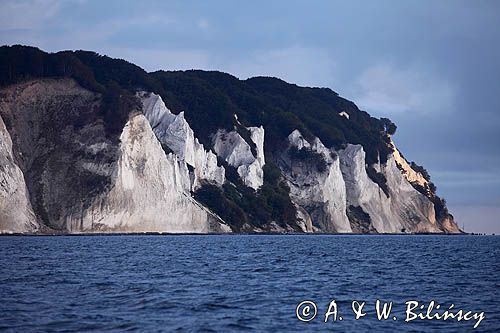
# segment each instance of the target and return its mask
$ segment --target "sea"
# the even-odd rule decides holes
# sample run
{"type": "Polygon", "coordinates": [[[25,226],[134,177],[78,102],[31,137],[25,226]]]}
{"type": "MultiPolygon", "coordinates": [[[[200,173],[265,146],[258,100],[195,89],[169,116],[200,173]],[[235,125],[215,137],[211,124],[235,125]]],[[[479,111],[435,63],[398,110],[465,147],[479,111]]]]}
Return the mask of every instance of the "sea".
{"type": "Polygon", "coordinates": [[[0,331],[16,332],[317,332],[500,332],[500,236],[375,235],[96,235],[88,236],[0,236],[0,331]],[[450,315],[444,320],[445,310],[450,315]]]}

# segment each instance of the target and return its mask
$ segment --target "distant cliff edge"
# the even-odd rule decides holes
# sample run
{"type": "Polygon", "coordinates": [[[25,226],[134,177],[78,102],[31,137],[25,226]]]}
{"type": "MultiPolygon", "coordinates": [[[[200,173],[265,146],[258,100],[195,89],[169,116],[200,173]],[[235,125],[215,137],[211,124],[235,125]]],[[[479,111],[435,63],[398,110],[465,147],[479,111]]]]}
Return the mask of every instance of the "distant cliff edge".
{"type": "Polygon", "coordinates": [[[276,78],[259,77],[242,80],[221,72],[199,71],[160,71],[149,74],[134,64],[85,51],[46,53],[36,48],[16,45],[0,47],[0,233],[72,233],[141,232],[202,233],[219,232],[438,233],[461,233],[425,168],[405,159],[390,138],[396,131],[396,125],[386,118],[374,118],[328,88],[299,87],[276,78]]]}

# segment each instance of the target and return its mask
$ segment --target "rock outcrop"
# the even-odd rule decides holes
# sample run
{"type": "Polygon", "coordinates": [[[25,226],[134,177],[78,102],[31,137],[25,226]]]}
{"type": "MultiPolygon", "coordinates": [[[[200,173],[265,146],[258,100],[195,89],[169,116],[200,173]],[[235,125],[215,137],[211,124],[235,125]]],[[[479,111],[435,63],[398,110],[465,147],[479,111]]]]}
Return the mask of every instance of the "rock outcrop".
{"type": "Polygon", "coordinates": [[[192,132],[180,116],[173,116],[172,132],[179,134],[176,148],[179,154],[165,152],[141,109],[130,110],[128,120],[123,124],[119,123],[111,124],[103,122],[101,108],[101,96],[83,88],[71,79],[43,79],[12,86],[1,91],[0,115],[8,125],[6,131],[2,123],[0,127],[1,138],[0,149],[2,186],[0,194],[7,198],[0,202],[0,227],[2,232],[28,232],[36,230],[39,222],[47,229],[60,232],[227,232],[231,229],[218,217],[193,199],[190,192],[194,185],[186,161],[192,162],[194,166],[199,166],[198,178],[204,176],[219,183],[223,181],[223,170],[216,166],[215,156],[200,150],[192,132]],[[110,126],[122,128],[117,135],[109,131],[110,126]],[[11,148],[15,153],[14,159],[11,148]]]}
{"type": "Polygon", "coordinates": [[[66,224],[71,232],[89,231],[150,232],[193,232],[197,233],[220,232],[227,232],[231,229],[217,217],[193,199],[189,193],[190,183],[189,172],[183,160],[173,153],[166,155],[152,130],[148,121],[143,114],[136,114],[128,121],[120,137],[120,154],[110,191],[95,198],[89,208],[75,214],[68,216],[66,224]]]}
{"type": "Polygon", "coordinates": [[[1,91],[0,112],[12,139],[12,148],[16,162],[23,174],[29,194],[29,199],[38,222],[47,228],[55,230],[67,230],[66,219],[68,212],[87,206],[92,197],[102,192],[110,182],[114,163],[117,157],[117,144],[106,136],[104,124],[98,117],[98,107],[101,101],[101,96],[82,88],[71,79],[42,79],[11,86],[1,91]]]}
{"type": "Polygon", "coordinates": [[[236,168],[239,175],[242,179],[245,185],[256,190],[263,184],[263,167],[265,163],[264,152],[264,130],[262,126],[260,127],[250,127],[246,129],[250,131],[250,138],[256,146],[256,155],[255,157],[250,146],[239,133],[235,130],[228,132],[222,129],[217,132],[213,139],[213,146],[216,154],[224,160],[230,165],[236,168]]]}
{"type": "Polygon", "coordinates": [[[199,187],[202,180],[212,182],[220,186],[224,183],[225,177],[225,171],[223,166],[217,166],[217,156],[212,151],[206,151],[195,136],[193,131],[184,117],[184,112],[175,115],[170,112],[159,95],[152,93],[142,92],[138,94],[143,105],[143,111],[158,139],[167,150],[169,149],[181,160],[191,166],[194,170],[194,178],[191,185],[191,191],[199,187]]]}
{"type": "Polygon", "coordinates": [[[1,116],[0,117],[0,232],[9,233],[36,232],[39,228],[39,226],[29,200],[29,196],[22,171],[15,162],[12,150],[12,141],[1,116]]]}
{"type": "Polygon", "coordinates": [[[414,189],[407,178],[407,174],[402,173],[396,162],[396,153],[390,155],[386,163],[373,166],[385,177],[388,190],[388,195],[368,176],[364,149],[359,145],[348,145],[345,149],[338,151],[326,148],[318,138],[314,138],[311,143],[304,138],[299,131],[295,130],[288,137],[290,148],[281,155],[279,164],[290,188],[291,199],[298,209],[298,218],[303,232],[312,231],[306,225],[311,222],[313,231],[323,232],[395,233],[408,231],[415,232],[436,232],[449,231],[437,225],[433,203],[424,195],[414,189]],[[295,158],[290,152],[292,146],[299,152],[295,158]]]}
{"type": "MultiPolygon", "coordinates": [[[[315,231],[347,233],[352,231],[346,212],[346,190],[340,167],[339,159],[335,152],[325,147],[317,137],[311,145],[296,129],[287,137],[291,146],[299,150],[307,148],[322,158],[325,164],[324,170],[319,170],[316,164],[306,160],[295,159],[286,152],[282,155],[280,166],[289,185],[291,198],[295,205],[300,207],[299,212],[301,219],[305,221],[311,220],[315,231]]],[[[310,231],[310,228],[305,227],[304,231],[310,231]]],[[[306,221],[303,226],[308,226],[306,221]]]]}
{"type": "Polygon", "coordinates": [[[244,232],[316,232],[339,233],[461,232],[446,208],[446,202],[436,195],[436,189],[425,169],[407,161],[389,139],[396,126],[388,120],[373,118],[330,90],[303,88],[272,78],[258,78],[241,82],[236,78],[218,73],[145,73],[122,62],[113,65],[120,74],[108,73],[116,82],[93,75],[112,65],[99,63],[104,59],[90,54],[56,55],[45,58],[38,53],[40,66],[22,68],[19,72],[15,60],[9,63],[8,79],[2,81],[3,87],[0,91],[0,233],[165,232],[173,233],[244,232]],[[169,111],[161,97],[148,89],[173,99],[167,103],[174,112],[169,111]],[[124,80],[123,72],[130,71],[130,80],[124,80]],[[188,89],[176,89],[178,84],[187,84],[188,89]],[[40,77],[29,81],[23,81],[28,77],[40,77]]]}
{"type": "Polygon", "coordinates": [[[372,227],[378,233],[389,233],[409,231],[416,232],[441,232],[436,223],[433,204],[423,195],[414,189],[398,168],[393,155],[389,156],[387,163],[380,166],[380,170],[386,178],[389,191],[389,196],[374,182],[370,179],[366,171],[365,153],[361,145],[349,145],[343,150],[339,151],[341,169],[346,186],[347,198],[347,206],[353,209],[360,209],[369,216],[366,228],[372,227]]]}
{"type": "Polygon", "coordinates": [[[391,139],[391,145],[394,150],[393,156],[395,161],[397,165],[400,169],[407,181],[411,183],[416,183],[421,186],[425,188],[429,185],[429,181],[419,172],[415,171],[409,164],[407,160],[403,157],[398,149],[395,145],[391,139]]]}

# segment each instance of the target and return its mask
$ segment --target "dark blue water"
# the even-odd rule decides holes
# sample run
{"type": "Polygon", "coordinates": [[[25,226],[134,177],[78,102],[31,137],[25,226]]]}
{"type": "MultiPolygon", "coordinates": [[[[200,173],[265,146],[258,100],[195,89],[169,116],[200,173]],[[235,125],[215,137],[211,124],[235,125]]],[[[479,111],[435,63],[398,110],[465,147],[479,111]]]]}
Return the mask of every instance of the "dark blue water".
{"type": "Polygon", "coordinates": [[[427,303],[434,300],[447,309],[453,302],[456,308],[485,312],[485,318],[475,331],[500,332],[500,237],[462,236],[283,236],[213,235],[209,236],[118,236],[0,237],[0,330],[22,332],[47,331],[189,331],[212,332],[244,331],[281,332],[300,331],[357,331],[401,332],[411,331],[470,332],[476,321],[405,321],[405,300],[416,300],[427,303]],[[300,322],[296,316],[296,306],[303,300],[315,301],[318,309],[317,317],[309,322],[300,322]],[[394,302],[391,319],[378,322],[374,309],[375,299],[394,302]],[[355,321],[351,310],[351,300],[366,301],[367,316],[355,321]],[[334,298],[342,320],[323,322],[327,306],[334,298]]]}

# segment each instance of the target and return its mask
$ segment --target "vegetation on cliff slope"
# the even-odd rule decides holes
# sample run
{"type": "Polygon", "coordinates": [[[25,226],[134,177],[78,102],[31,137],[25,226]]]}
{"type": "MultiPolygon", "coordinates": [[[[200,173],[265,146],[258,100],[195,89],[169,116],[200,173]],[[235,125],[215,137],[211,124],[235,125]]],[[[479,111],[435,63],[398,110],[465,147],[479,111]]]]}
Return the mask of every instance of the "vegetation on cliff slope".
{"type": "MultiPolygon", "coordinates": [[[[212,136],[219,128],[230,130],[235,128],[255,151],[255,147],[245,130],[235,119],[234,114],[245,127],[264,125],[266,136],[265,140],[266,166],[264,173],[264,186],[255,193],[230,176],[231,183],[220,190],[207,186],[195,196],[224,217],[234,221],[239,220],[252,224],[273,221],[284,225],[295,218],[295,210],[290,200],[287,187],[280,181],[279,172],[274,165],[274,155],[286,148],[288,135],[297,128],[308,139],[317,135],[327,147],[342,148],[346,143],[361,144],[366,152],[366,160],[369,165],[379,162],[384,163],[392,150],[387,134],[394,134],[396,127],[388,118],[377,119],[358,109],[354,103],[343,98],[329,88],[300,87],[276,78],[258,77],[242,80],[226,73],[196,70],[184,71],[162,71],[148,73],[141,68],[124,60],[116,59],[86,51],[66,51],[54,53],[46,53],[36,48],[16,45],[0,47],[0,87],[36,78],[59,77],[72,77],[82,86],[103,96],[100,114],[105,123],[107,135],[116,140],[126,120],[129,112],[135,110],[139,104],[135,96],[135,91],[141,89],[158,93],[174,114],[185,110],[185,117],[201,142],[209,150],[211,146],[212,136]],[[349,118],[340,115],[341,111],[347,113],[349,118]]],[[[385,177],[369,167],[368,174],[388,194],[385,177]]],[[[444,206],[444,201],[435,199],[435,204],[444,206]]],[[[317,168],[323,168],[320,162],[317,168]]]]}

